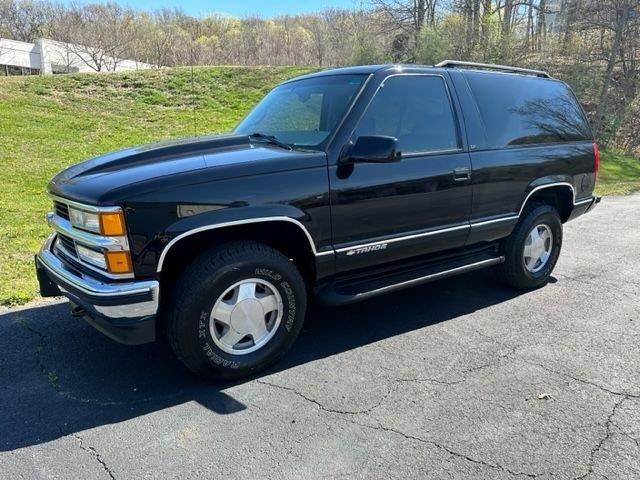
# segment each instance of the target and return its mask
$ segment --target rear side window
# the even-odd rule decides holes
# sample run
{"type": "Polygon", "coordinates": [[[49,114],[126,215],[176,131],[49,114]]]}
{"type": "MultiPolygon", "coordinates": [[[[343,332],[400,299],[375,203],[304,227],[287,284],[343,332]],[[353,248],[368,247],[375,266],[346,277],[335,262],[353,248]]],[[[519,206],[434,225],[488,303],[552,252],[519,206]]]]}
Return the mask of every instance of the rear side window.
{"type": "Polygon", "coordinates": [[[355,137],[374,135],[392,136],[398,139],[399,149],[402,153],[414,153],[457,149],[458,145],[456,123],[447,91],[443,79],[438,76],[416,75],[400,75],[387,78],[372,100],[355,131],[355,137]]]}
{"type": "Polygon", "coordinates": [[[488,74],[480,72],[466,72],[465,76],[476,99],[485,128],[489,147],[499,147],[518,145],[544,144],[588,140],[592,139],[591,130],[575,97],[566,85],[557,81],[517,75],[488,74]]]}

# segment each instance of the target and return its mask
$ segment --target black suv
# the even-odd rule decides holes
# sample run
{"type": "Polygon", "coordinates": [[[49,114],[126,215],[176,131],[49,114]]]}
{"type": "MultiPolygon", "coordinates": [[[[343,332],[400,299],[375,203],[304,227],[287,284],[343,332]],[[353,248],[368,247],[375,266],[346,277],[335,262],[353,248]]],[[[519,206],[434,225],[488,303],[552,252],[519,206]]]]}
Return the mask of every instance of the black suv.
{"type": "Polygon", "coordinates": [[[58,174],[47,187],[54,204],[47,220],[54,231],[35,258],[42,296],[67,295],[76,313],[113,339],[130,344],[149,342],[166,334],[178,357],[194,372],[208,377],[233,378],[253,373],[273,363],[292,345],[302,326],[309,297],[337,306],[483,267],[494,267],[501,279],[516,288],[531,289],[546,283],[561,252],[563,224],[590,210],[599,200],[593,193],[600,156],[583,111],[568,86],[540,71],[448,61],[435,66],[364,66],[326,71],[290,80],[276,87],[243,119],[231,135],[205,137],[122,150],[80,163],[58,174]]]}

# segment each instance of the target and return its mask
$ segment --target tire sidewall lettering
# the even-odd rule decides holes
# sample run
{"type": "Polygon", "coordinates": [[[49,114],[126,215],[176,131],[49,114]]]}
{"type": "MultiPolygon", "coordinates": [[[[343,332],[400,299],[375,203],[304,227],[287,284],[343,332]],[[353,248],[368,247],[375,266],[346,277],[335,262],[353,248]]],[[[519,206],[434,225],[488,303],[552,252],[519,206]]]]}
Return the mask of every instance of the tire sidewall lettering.
{"type": "Polygon", "coordinates": [[[266,277],[276,282],[284,293],[286,300],[285,302],[286,312],[284,325],[288,332],[292,330],[295,321],[296,313],[296,299],[295,294],[289,282],[284,279],[282,275],[267,268],[260,267],[255,269],[255,275],[258,276],[266,277]]]}
{"type": "Polygon", "coordinates": [[[198,322],[198,335],[199,339],[202,344],[202,350],[212,363],[222,367],[235,369],[239,368],[240,364],[234,361],[226,359],[217,354],[209,343],[208,327],[209,319],[209,314],[205,311],[201,311],[198,322]]]}

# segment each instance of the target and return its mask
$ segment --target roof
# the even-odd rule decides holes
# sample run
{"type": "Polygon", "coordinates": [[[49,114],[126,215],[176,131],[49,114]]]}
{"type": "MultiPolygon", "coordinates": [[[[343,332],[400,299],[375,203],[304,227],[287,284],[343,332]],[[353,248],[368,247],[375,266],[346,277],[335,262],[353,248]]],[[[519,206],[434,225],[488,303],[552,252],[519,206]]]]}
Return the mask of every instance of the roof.
{"type": "Polygon", "coordinates": [[[360,66],[357,66],[334,68],[327,69],[296,77],[287,81],[291,81],[332,75],[346,75],[351,74],[355,75],[362,74],[371,74],[388,66],[389,65],[364,65],[360,66]]]}
{"type": "Polygon", "coordinates": [[[368,75],[387,70],[423,70],[421,69],[438,70],[434,67],[429,65],[403,64],[380,64],[378,65],[364,65],[347,67],[333,68],[328,69],[293,78],[283,83],[304,79],[335,75],[368,75]]]}
{"type": "Polygon", "coordinates": [[[402,64],[391,64],[369,65],[335,68],[328,69],[293,78],[283,83],[311,78],[334,75],[368,75],[387,70],[407,71],[413,73],[423,71],[432,71],[440,72],[458,67],[462,67],[460,71],[467,71],[480,72],[490,74],[511,74],[533,76],[540,78],[547,79],[551,78],[545,72],[521,68],[498,65],[451,61],[446,61],[436,65],[402,64]]]}

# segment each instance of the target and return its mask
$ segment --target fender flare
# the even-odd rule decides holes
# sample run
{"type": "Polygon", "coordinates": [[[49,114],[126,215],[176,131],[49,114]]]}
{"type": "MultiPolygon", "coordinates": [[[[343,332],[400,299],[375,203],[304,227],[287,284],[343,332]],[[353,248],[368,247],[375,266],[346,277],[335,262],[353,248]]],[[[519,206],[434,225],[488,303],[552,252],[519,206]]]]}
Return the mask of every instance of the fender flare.
{"type": "Polygon", "coordinates": [[[567,187],[571,190],[572,198],[572,207],[580,203],[580,202],[576,203],[576,194],[574,186],[568,182],[555,182],[551,183],[539,185],[530,190],[522,203],[517,216],[520,217],[528,201],[533,194],[543,189],[555,187],[567,187]]]}
{"type": "Polygon", "coordinates": [[[156,270],[160,274],[165,260],[170,249],[181,240],[192,235],[207,231],[231,227],[235,226],[269,222],[287,222],[295,225],[302,230],[308,240],[312,252],[316,257],[333,253],[333,250],[324,252],[318,252],[312,237],[306,227],[299,221],[293,218],[285,216],[269,216],[265,217],[257,217],[223,222],[205,225],[185,231],[172,239],[163,249],[160,255],[156,270]]]}

